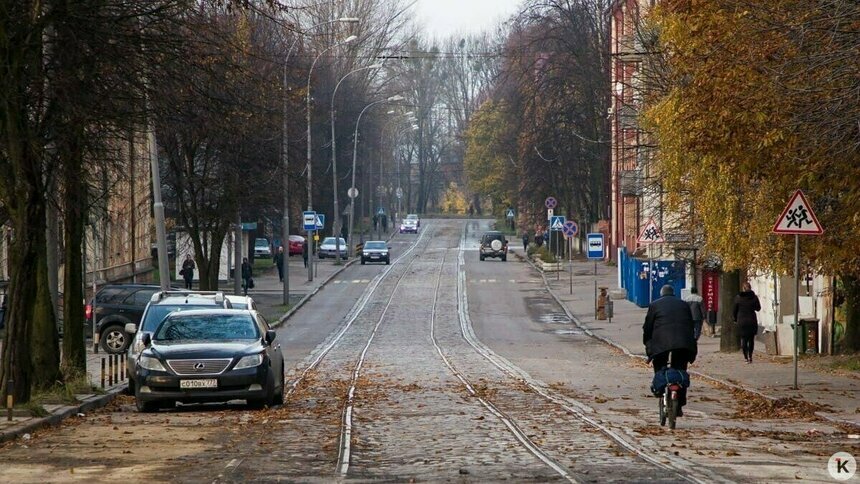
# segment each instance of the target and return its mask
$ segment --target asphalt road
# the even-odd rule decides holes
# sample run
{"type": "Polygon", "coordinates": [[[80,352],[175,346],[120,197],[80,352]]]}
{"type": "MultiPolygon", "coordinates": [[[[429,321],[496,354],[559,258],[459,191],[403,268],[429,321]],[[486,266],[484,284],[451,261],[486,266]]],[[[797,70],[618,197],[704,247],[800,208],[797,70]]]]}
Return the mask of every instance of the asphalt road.
{"type": "Polygon", "coordinates": [[[277,330],[288,368],[288,399],[283,407],[253,412],[241,404],[184,406],[154,414],[137,414],[128,396],[99,412],[0,448],[0,481],[29,482],[96,480],[212,482],[369,480],[402,481],[553,481],[586,482],[627,481],[694,482],[827,480],[820,456],[845,449],[845,434],[820,422],[797,419],[764,420],[743,415],[753,404],[722,388],[695,382],[687,411],[675,433],[658,427],[655,401],[647,391],[651,369],[579,332],[549,295],[538,272],[512,255],[507,262],[478,260],[477,237],[489,227],[487,221],[424,220],[421,234],[394,237],[392,265],[351,265],[277,330]]]}

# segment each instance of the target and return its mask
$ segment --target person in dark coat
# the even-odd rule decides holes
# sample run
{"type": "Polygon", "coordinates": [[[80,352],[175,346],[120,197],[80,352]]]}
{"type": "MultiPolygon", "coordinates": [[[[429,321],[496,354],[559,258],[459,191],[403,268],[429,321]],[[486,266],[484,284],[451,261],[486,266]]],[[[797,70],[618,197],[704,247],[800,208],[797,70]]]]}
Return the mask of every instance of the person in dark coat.
{"type": "MultiPolygon", "coordinates": [[[[664,285],[660,292],[661,297],[650,304],[648,310],[643,327],[643,341],[649,361],[653,363],[654,372],[658,373],[668,365],[676,369],[686,371],[688,364],[695,361],[697,354],[697,345],[694,335],[694,324],[689,304],[674,296],[674,288],[669,285],[664,285]]],[[[679,401],[681,408],[686,404],[686,389],[682,389],[679,401]]],[[[680,408],[678,415],[682,415],[680,408]]]]}
{"type": "Polygon", "coordinates": [[[194,260],[192,258],[191,254],[186,254],[186,258],[183,263],[182,268],[180,272],[184,279],[185,289],[192,289],[192,285],[194,270],[196,267],[194,260]]]}
{"type": "Polygon", "coordinates": [[[252,267],[247,258],[243,258],[243,261],[241,267],[241,273],[243,282],[242,286],[243,286],[244,295],[247,296],[248,291],[251,281],[253,275],[252,271],[252,267]]]}
{"type": "Polygon", "coordinates": [[[752,363],[755,337],[758,331],[758,325],[756,312],[761,310],[760,302],[757,296],[752,290],[749,282],[744,282],[742,286],[742,291],[734,298],[733,316],[733,320],[738,326],[741,342],[741,346],[745,359],[747,363],[752,363]]]}
{"type": "Polygon", "coordinates": [[[303,241],[302,246],[302,255],[305,269],[306,267],[307,269],[308,262],[309,252],[308,254],[309,249],[307,239],[306,237],[303,241]]]}
{"type": "Polygon", "coordinates": [[[694,338],[698,341],[702,330],[704,317],[703,300],[699,294],[697,288],[693,287],[690,291],[690,295],[685,300],[690,307],[692,316],[694,323],[694,338]]]}
{"type": "Polygon", "coordinates": [[[284,260],[284,250],[283,246],[280,246],[274,258],[274,262],[276,265],[278,270],[280,282],[283,282],[284,260]]]}
{"type": "Polygon", "coordinates": [[[524,232],[522,236],[523,248],[525,253],[526,252],[527,254],[529,241],[530,238],[528,232],[524,232]]]}

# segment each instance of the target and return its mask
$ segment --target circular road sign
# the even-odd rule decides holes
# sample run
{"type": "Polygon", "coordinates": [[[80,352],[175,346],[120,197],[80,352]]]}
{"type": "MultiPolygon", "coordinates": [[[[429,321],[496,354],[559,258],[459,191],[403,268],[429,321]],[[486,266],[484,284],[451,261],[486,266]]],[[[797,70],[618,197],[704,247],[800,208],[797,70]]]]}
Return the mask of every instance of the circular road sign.
{"type": "Polygon", "coordinates": [[[348,194],[349,198],[353,199],[357,197],[359,193],[357,188],[353,187],[350,187],[348,190],[348,194]]]}
{"type": "Polygon", "coordinates": [[[562,231],[566,237],[573,237],[577,234],[578,230],[577,224],[573,221],[567,221],[563,226],[562,231]]]}
{"type": "Polygon", "coordinates": [[[545,201],[545,206],[549,209],[554,209],[557,205],[557,201],[555,198],[550,196],[545,201]]]}
{"type": "Polygon", "coordinates": [[[396,190],[396,197],[399,199],[403,197],[403,192],[402,188],[398,187],[396,190]]]}

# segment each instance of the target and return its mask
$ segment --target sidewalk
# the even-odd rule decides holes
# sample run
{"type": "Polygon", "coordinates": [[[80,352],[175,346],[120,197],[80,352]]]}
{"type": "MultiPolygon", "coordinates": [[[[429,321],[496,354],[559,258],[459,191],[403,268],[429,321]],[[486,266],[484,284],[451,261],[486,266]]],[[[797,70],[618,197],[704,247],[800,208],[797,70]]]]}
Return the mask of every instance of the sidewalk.
{"type": "MultiPolygon", "coordinates": [[[[793,389],[793,367],[791,358],[778,358],[767,355],[762,345],[757,345],[754,364],[746,364],[740,353],[723,353],[719,351],[720,339],[702,335],[699,341],[699,355],[691,369],[691,373],[756,392],[770,398],[798,398],[824,406],[828,410],[819,414],[829,419],[860,425],[860,399],[860,379],[821,372],[801,366],[798,372],[799,391],[793,389]]],[[[617,288],[617,268],[597,263],[597,276],[594,275],[594,263],[587,261],[574,261],[572,265],[573,294],[570,294],[570,274],[565,263],[563,272],[557,277],[555,273],[547,273],[545,279],[553,294],[567,309],[579,325],[597,337],[631,355],[644,357],[644,347],[642,343],[642,327],[647,310],[625,299],[614,299],[614,315],[611,323],[607,320],[596,320],[594,312],[594,281],[600,287],[609,287],[611,291],[617,288]]],[[[521,258],[522,250],[516,252],[521,258]]]]}

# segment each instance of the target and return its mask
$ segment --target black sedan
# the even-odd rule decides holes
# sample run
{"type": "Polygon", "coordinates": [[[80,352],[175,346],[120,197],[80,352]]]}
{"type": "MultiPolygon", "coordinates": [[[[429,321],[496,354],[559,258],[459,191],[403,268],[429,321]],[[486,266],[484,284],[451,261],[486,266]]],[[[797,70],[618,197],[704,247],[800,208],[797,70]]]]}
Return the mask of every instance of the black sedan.
{"type": "Polygon", "coordinates": [[[361,259],[362,266],[368,262],[385,262],[386,264],[390,264],[390,249],[385,241],[368,241],[363,244],[361,259]]]}
{"type": "Polygon", "coordinates": [[[254,311],[229,309],[205,309],[171,313],[164,319],[153,333],[143,333],[142,340],[145,347],[135,362],[135,397],[138,410],[148,413],[162,407],[172,407],[177,403],[222,402],[237,399],[246,400],[249,405],[259,408],[283,403],[284,391],[284,364],[280,346],[276,344],[276,333],[270,329],[264,318],[254,311]]]}

